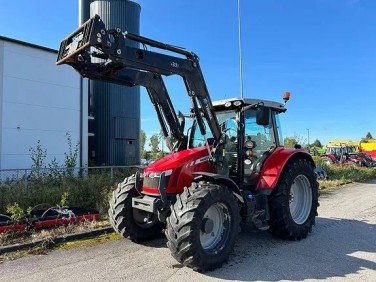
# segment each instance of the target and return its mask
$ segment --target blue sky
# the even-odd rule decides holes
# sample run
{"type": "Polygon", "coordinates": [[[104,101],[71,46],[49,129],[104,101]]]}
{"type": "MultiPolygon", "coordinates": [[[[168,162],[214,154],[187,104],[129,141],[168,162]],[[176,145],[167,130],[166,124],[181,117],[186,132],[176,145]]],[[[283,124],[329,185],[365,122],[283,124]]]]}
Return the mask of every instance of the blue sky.
{"type": "MultiPolygon", "coordinates": [[[[298,135],[303,141],[307,141],[308,128],[311,142],[317,138],[324,144],[331,139],[359,139],[370,132],[376,137],[375,115],[376,109],[376,16],[376,0],[241,0],[244,97],[258,98],[281,101],[284,91],[290,91],[292,99],[287,105],[288,110],[281,119],[285,136],[298,135]]],[[[181,46],[193,51],[200,56],[202,69],[213,100],[240,96],[239,77],[237,14],[237,0],[227,1],[204,0],[179,1],[167,0],[154,1],[138,0],[142,7],[141,14],[141,34],[171,44],[181,46]]],[[[76,0],[15,0],[1,2],[0,35],[57,49],[61,40],[78,26],[78,5],[76,0]]],[[[182,83],[178,78],[167,78],[167,85],[176,108],[186,112],[190,105],[182,83]]],[[[149,135],[159,131],[156,116],[145,92],[142,91],[142,127],[149,135]]]]}

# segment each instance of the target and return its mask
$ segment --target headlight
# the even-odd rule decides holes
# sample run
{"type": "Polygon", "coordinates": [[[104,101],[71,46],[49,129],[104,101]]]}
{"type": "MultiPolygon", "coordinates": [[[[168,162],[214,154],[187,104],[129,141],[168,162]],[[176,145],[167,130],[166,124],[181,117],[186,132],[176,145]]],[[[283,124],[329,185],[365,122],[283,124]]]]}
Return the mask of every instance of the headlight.
{"type": "Polygon", "coordinates": [[[243,103],[242,102],[238,100],[238,101],[233,102],[234,106],[239,106],[243,103]]]}
{"type": "Polygon", "coordinates": [[[165,176],[169,176],[171,175],[173,170],[171,169],[168,170],[160,172],[154,172],[150,173],[149,177],[151,178],[160,177],[163,172],[165,173],[165,176]]]}

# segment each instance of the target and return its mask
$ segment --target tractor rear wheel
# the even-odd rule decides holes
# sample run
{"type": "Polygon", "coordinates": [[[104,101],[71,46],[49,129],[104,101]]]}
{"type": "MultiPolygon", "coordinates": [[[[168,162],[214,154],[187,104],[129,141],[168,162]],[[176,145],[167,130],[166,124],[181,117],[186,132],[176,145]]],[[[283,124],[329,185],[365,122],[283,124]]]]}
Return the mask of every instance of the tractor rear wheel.
{"type": "Polygon", "coordinates": [[[135,187],[135,177],[134,175],[125,179],[123,182],[119,184],[117,189],[113,193],[110,203],[109,212],[109,220],[115,231],[125,237],[130,239],[135,242],[140,242],[150,240],[158,237],[163,233],[161,233],[164,226],[158,219],[157,215],[152,213],[132,208],[132,198],[139,196],[139,195],[135,187]]]}
{"type": "Polygon", "coordinates": [[[299,240],[306,237],[315,223],[315,216],[317,215],[318,199],[318,185],[311,162],[304,159],[298,159],[287,164],[280,178],[277,186],[270,197],[269,201],[270,213],[270,231],[277,236],[286,239],[299,240]]]}
{"type": "Polygon", "coordinates": [[[217,268],[227,261],[229,256],[233,249],[236,238],[239,231],[240,217],[237,201],[230,189],[219,185],[205,182],[193,183],[189,188],[185,188],[183,193],[177,196],[177,201],[171,208],[171,214],[167,221],[166,236],[168,240],[167,244],[173,256],[177,261],[198,271],[205,271],[217,268]]]}

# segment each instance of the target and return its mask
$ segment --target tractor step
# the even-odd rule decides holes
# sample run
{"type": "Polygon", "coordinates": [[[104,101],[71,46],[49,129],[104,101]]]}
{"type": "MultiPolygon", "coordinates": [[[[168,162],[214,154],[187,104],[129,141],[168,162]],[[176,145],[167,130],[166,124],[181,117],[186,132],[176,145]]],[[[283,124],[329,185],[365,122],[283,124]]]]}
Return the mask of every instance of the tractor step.
{"type": "Polygon", "coordinates": [[[162,200],[154,197],[147,196],[143,196],[143,197],[132,198],[132,207],[137,209],[146,211],[152,213],[156,213],[162,206],[162,200]]]}

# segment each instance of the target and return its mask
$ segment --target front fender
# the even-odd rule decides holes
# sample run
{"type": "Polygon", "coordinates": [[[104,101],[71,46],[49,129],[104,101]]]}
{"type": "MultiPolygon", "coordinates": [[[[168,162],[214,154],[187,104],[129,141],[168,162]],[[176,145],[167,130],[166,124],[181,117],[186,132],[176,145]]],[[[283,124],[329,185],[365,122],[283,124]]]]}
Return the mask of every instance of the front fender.
{"type": "Polygon", "coordinates": [[[303,158],[309,160],[315,168],[314,162],[311,156],[307,151],[300,149],[287,149],[279,147],[268,157],[263,165],[257,185],[257,189],[264,194],[270,194],[277,185],[281,174],[286,165],[290,160],[298,158],[303,158]]]}
{"type": "Polygon", "coordinates": [[[198,176],[194,178],[195,183],[196,182],[200,182],[198,181],[203,180],[209,181],[213,183],[226,185],[228,187],[234,192],[236,197],[238,198],[241,203],[245,203],[240,189],[236,183],[231,179],[223,175],[213,173],[201,172],[194,172],[193,174],[198,176]]]}

